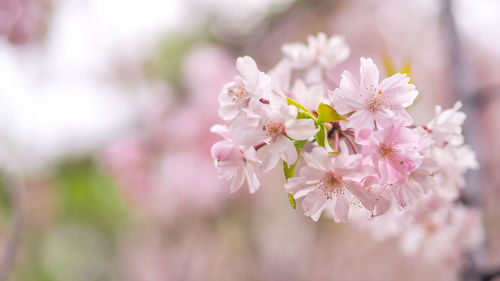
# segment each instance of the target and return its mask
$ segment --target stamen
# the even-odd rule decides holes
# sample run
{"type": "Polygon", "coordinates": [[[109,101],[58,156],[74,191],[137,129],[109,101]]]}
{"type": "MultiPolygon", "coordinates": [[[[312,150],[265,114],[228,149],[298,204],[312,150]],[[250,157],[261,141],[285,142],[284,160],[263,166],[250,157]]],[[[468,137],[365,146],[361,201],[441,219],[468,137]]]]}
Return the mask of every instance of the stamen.
{"type": "Polygon", "coordinates": [[[240,79],[239,79],[235,81],[233,85],[228,88],[228,95],[232,98],[232,102],[241,106],[245,106],[248,104],[249,100],[248,101],[249,94],[244,81],[240,79]]]}
{"type": "Polygon", "coordinates": [[[285,127],[283,122],[279,121],[271,120],[267,120],[264,125],[263,128],[266,132],[267,137],[271,137],[272,141],[274,141],[278,136],[285,135],[286,133],[285,127]]]}
{"type": "Polygon", "coordinates": [[[327,172],[316,186],[318,189],[322,190],[327,198],[328,199],[332,199],[334,195],[336,197],[344,194],[344,188],[342,178],[334,173],[335,172],[327,172]]]}
{"type": "Polygon", "coordinates": [[[381,143],[378,149],[378,153],[380,158],[383,160],[389,159],[393,159],[395,157],[397,150],[397,149],[392,146],[386,145],[385,143],[381,143]]]}

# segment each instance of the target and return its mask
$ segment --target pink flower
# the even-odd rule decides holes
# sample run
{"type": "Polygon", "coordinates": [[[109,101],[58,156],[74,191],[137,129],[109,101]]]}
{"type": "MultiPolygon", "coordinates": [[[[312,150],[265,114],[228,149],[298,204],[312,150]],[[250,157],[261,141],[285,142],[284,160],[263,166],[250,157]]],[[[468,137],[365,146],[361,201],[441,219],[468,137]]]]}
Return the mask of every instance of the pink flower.
{"type": "Polygon", "coordinates": [[[462,107],[461,101],[457,101],[453,108],[449,109],[443,111],[441,106],[436,106],[435,111],[436,117],[430,121],[427,125],[427,129],[428,129],[432,138],[438,146],[443,146],[449,143],[455,146],[460,145],[464,143],[464,139],[462,133],[462,126],[466,118],[466,114],[458,110],[462,107]]]}
{"type": "Polygon", "coordinates": [[[235,192],[244,184],[245,180],[247,181],[250,193],[253,193],[258,190],[260,183],[255,173],[255,166],[261,162],[256,155],[255,149],[252,147],[245,149],[241,146],[233,144],[230,140],[224,140],[216,143],[212,146],[211,152],[212,156],[215,160],[215,166],[220,177],[227,180],[232,180],[230,191],[235,192]]]}
{"type": "Polygon", "coordinates": [[[308,36],[307,40],[308,44],[297,43],[287,44],[282,47],[282,51],[285,56],[285,58],[294,69],[305,69],[305,80],[309,83],[321,83],[324,79],[324,71],[332,68],[346,59],[350,55],[350,50],[343,37],[335,35],[329,38],[323,33],[320,33],[316,36],[308,36]]]}
{"type": "Polygon", "coordinates": [[[430,191],[434,191],[438,186],[435,175],[439,168],[436,162],[429,158],[425,158],[419,167],[410,173],[407,180],[402,183],[391,185],[393,193],[398,203],[402,207],[407,207],[409,204],[413,206],[422,200],[422,197],[430,191]]]}
{"type": "Polygon", "coordinates": [[[219,112],[220,117],[225,120],[232,120],[243,110],[248,107],[250,100],[258,100],[264,97],[270,86],[270,78],[264,73],[258,70],[256,63],[252,58],[245,56],[237,59],[236,66],[241,76],[236,76],[235,80],[224,87],[222,92],[219,97],[219,101],[220,105],[219,112]]]}
{"type": "Polygon", "coordinates": [[[308,87],[301,79],[296,80],[292,89],[291,94],[292,98],[301,104],[306,108],[311,111],[316,111],[320,103],[329,103],[325,95],[325,89],[322,85],[318,84],[308,87]]]}
{"type": "Polygon", "coordinates": [[[381,130],[373,131],[367,128],[360,130],[355,139],[356,142],[362,145],[362,151],[364,159],[363,163],[371,165],[375,168],[382,183],[402,183],[406,181],[410,173],[419,167],[424,157],[418,152],[421,148],[418,135],[410,129],[403,126],[403,122],[398,121],[389,127],[381,130]]]}
{"type": "Polygon", "coordinates": [[[348,120],[340,122],[343,129],[352,128],[356,130],[360,128],[374,128],[375,123],[378,128],[382,128],[391,124],[396,119],[404,121],[407,126],[412,120],[411,116],[406,112],[405,108],[411,105],[418,94],[414,85],[409,84],[409,78],[404,74],[397,73],[390,77],[385,79],[379,84],[379,72],[376,66],[371,59],[360,58],[361,62],[360,72],[361,80],[359,83],[350,72],[346,71],[342,74],[340,87],[330,93],[330,99],[334,108],[342,115],[352,113],[348,120]]]}
{"type": "Polygon", "coordinates": [[[357,167],[359,166],[361,158],[359,155],[349,155],[347,147],[344,142],[340,142],[341,152],[338,156],[331,156],[325,149],[318,147],[314,148],[311,153],[303,153],[303,157],[306,162],[306,166],[300,169],[299,176],[291,179],[285,184],[285,188],[291,192],[295,199],[305,197],[302,201],[302,205],[306,216],[310,216],[314,221],[318,220],[323,210],[327,210],[337,222],[347,222],[350,204],[361,206],[361,203],[366,208],[372,210],[375,203],[368,191],[363,188],[357,178],[357,167]]]}
{"type": "Polygon", "coordinates": [[[297,161],[298,155],[293,140],[305,140],[314,136],[317,131],[313,120],[309,119],[296,119],[297,115],[297,107],[287,105],[283,96],[283,100],[277,104],[265,104],[258,101],[251,101],[249,112],[253,113],[246,116],[239,116],[231,125],[231,136],[235,142],[244,146],[258,145],[262,143],[267,144],[267,151],[261,167],[262,172],[267,172],[277,165],[280,159],[291,165],[297,161]]]}
{"type": "Polygon", "coordinates": [[[291,63],[293,67],[301,69],[311,67],[317,65],[321,66],[327,69],[336,65],[343,61],[349,56],[350,50],[343,37],[335,35],[329,38],[323,33],[318,33],[317,36],[308,36],[307,40],[308,44],[297,43],[287,44],[282,47],[282,51],[291,63]]]}

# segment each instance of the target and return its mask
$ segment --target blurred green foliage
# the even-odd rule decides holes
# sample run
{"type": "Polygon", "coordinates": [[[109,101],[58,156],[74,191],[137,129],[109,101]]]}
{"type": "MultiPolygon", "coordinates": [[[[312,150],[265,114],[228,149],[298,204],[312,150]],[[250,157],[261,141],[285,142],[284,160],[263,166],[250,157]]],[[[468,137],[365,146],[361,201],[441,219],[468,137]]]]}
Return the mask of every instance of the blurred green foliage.
{"type": "Polygon", "coordinates": [[[194,45],[207,40],[206,36],[201,33],[194,32],[190,33],[174,34],[169,36],[159,44],[157,51],[145,62],[145,73],[151,78],[168,82],[171,85],[175,87],[180,87],[181,70],[184,59],[194,45]]]}
{"type": "MultiPolygon", "coordinates": [[[[115,245],[120,232],[126,228],[130,213],[117,187],[113,182],[96,164],[92,159],[80,159],[67,162],[60,165],[55,175],[52,186],[55,190],[54,201],[56,213],[48,226],[39,227],[28,224],[23,243],[22,262],[18,264],[13,280],[32,281],[60,281],[62,276],[66,276],[69,270],[62,265],[55,268],[62,272],[55,272],[53,267],[46,259],[52,255],[47,251],[66,249],[68,241],[73,241],[76,237],[68,236],[67,228],[81,229],[84,236],[87,229],[90,234],[98,235],[106,244],[104,249],[87,249],[88,243],[75,241],[62,259],[67,259],[71,269],[76,268],[87,269],[93,262],[87,257],[95,255],[95,258],[102,258],[103,252],[107,256],[114,256],[115,245]],[[75,261],[82,263],[74,265],[75,261]],[[53,243],[62,243],[59,246],[53,243]],[[53,235],[57,235],[55,240],[53,235]]],[[[105,271],[99,278],[91,280],[109,280],[105,271]]],[[[4,206],[4,194],[0,191],[1,208],[4,206]]],[[[81,276],[77,278],[73,280],[81,280],[81,276]]]]}
{"type": "Polygon", "coordinates": [[[88,159],[68,163],[62,166],[57,174],[56,186],[58,197],[58,205],[59,209],[58,214],[61,220],[72,221],[76,220],[90,224],[103,231],[112,231],[124,223],[127,217],[127,208],[119,191],[112,180],[99,169],[92,160],[88,159]]]}

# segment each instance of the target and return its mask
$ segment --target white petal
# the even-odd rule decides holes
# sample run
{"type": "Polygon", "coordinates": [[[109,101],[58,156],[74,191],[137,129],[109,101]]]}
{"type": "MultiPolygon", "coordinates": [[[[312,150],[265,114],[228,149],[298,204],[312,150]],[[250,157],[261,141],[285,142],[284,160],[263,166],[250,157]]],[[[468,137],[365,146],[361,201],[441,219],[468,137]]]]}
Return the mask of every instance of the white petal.
{"type": "Polygon", "coordinates": [[[251,57],[247,56],[243,57],[239,57],[237,60],[236,65],[237,69],[243,78],[247,81],[247,85],[248,87],[251,91],[255,90],[258,81],[259,71],[255,62],[251,57]]]}
{"type": "Polygon", "coordinates": [[[379,72],[377,67],[370,58],[366,59],[364,58],[360,58],[361,64],[360,70],[361,80],[361,86],[365,88],[374,87],[378,87],[379,76],[379,72]]]}
{"type": "Polygon", "coordinates": [[[286,128],[286,131],[287,135],[293,139],[298,140],[305,140],[315,135],[318,130],[319,129],[315,128],[314,121],[311,119],[300,119],[296,120],[286,128]]]}
{"type": "Polygon", "coordinates": [[[289,165],[293,165],[298,159],[298,154],[293,142],[287,139],[287,145],[285,150],[282,155],[282,159],[289,165]]]}
{"type": "Polygon", "coordinates": [[[349,203],[344,196],[339,196],[336,201],[334,212],[334,217],[337,222],[347,222],[348,215],[349,211],[349,203]]]}
{"type": "Polygon", "coordinates": [[[260,183],[260,182],[256,175],[253,167],[251,164],[247,164],[246,167],[246,176],[249,188],[250,193],[253,193],[259,189],[260,183]]]}
{"type": "Polygon", "coordinates": [[[276,166],[280,158],[278,153],[268,153],[264,159],[260,167],[260,170],[263,172],[267,172],[269,171],[276,166]]]}
{"type": "Polygon", "coordinates": [[[240,169],[236,169],[236,174],[234,174],[232,182],[230,188],[230,192],[233,193],[235,192],[243,185],[245,177],[244,173],[242,168],[238,168],[240,169]]]}

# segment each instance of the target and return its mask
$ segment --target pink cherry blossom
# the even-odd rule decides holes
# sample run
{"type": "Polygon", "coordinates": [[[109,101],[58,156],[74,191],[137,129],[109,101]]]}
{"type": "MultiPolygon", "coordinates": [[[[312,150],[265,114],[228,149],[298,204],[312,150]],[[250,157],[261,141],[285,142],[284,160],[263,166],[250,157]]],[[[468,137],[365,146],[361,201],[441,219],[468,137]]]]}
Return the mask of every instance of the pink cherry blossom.
{"type": "Polygon", "coordinates": [[[350,50],[343,37],[335,35],[329,38],[324,33],[320,33],[316,36],[308,36],[307,41],[308,41],[307,45],[300,43],[293,43],[282,46],[282,51],[285,56],[285,58],[293,68],[302,70],[305,69],[305,81],[309,83],[322,83],[325,77],[325,70],[331,69],[346,59],[350,55],[350,50]]]}
{"type": "Polygon", "coordinates": [[[295,82],[293,87],[291,91],[291,96],[305,107],[311,111],[316,111],[320,103],[328,103],[328,100],[325,95],[325,90],[323,86],[319,84],[316,84],[308,87],[302,80],[298,79],[295,82]]]}
{"type": "Polygon", "coordinates": [[[440,105],[436,106],[435,111],[436,116],[428,123],[426,128],[428,129],[432,138],[438,146],[443,146],[448,143],[457,146],[463,144],[464,140],[462,133],[462,126],[466,118],[466,114],[458,110],[462,107],[461,101],[457,101],[454,106],[454,107],[443,111],[440,105]]]}
{"type": "Polygon", "coordinates": [[[403,122],[395,122],[389,127],[382,130],[373,131],[367,128],[361,129],[356,137],[356,142],[362,145],[362,151],[364,159],[363,162],[373,166],[377,171],[381,181],[384,183],[401,183],[406,181],[411,172],[418,168],[424,157],[418,152],[421,148],[418,135],[409,128],[404,127],[403,122]]]}
{"type": "Polygon", "coordinates": [[[318,33],[317,36],[308,36],[307,40],[308,44],[297,43],[287,44],[282,47],[282,51],[289,60],[294,68],[307,68],[315,65],[319,65],[325,68],[330,68],[345,60],[349,56],[350,50],[343,37],[335,35],[329,38],[323,33],[318,33]]]}
{"type": "Polygon", "coordinates": [[[302,204],[306,216],[310,216],[314,221],[318,220],[324,210],[327,210],[337,222],[347,222],[350,204],[367,207],[369,209],[373,209],[374,203],[368,191],[366,191],[357,179],[356,168],[360,163],[361,159],[360,155],[349,155],[347,147],[344,142],[340,142],[341,152],[338,156],[331,156],[325,149],[318,147],[314,148],[311,153],[304,153],[303,156],[306,162],[306,166],[301,168],[299,176],[289,180],[285,187],[297,199],[303,197],[302,204]]]}
{"type": "Polygon", "coordinates": [[[237,117],[231,126],[231,134],[236,143],[241,144],[245,146],[256,145],[263,143],[267,144],[267,152],[260,169],[265,172],[270,170],[277,165],[280,159],[291,165],[297,161],[298,155],[293,140],[305,140],[311,138],[317,130],[312,119],[296,119],[297,115],[297,107],[287,105],[284,99],[277,104],[267,104],[256,101],[252,101],[250,105],[250,110],[253,114],[237,117]]]}
{"type": "Polygon", "coordinates": [[[232,181],[230,188],[230,192],[235,192],[244,184],[245,180],[247,181],[250,193],[257,191],[260,185],[260,182],[255,173],[255,168],[260,162],[253,147],[245,149],[241,146],[233,144],[230,140],[224,140],[214,144],[211,151],[212,156],[215,160],[215,164],[218,173],[221,178],[232,181]]]}
{"type": "Polygon", "coordinates": [[[398,73],[379,82],[379,72],[376,66],[371,59],[361,58],[360,73],[361,79],[359,83],[350,72],[346,71],[342,74],[340,87],[330,93],[330,99],[334,108],[341,114],[346,115],[352,112],[347,121],[342,121],[341,124],[344,129],[351,128],[358,130],[361,128],[374,128],[375,125],[382,128],[390,125],[395,119],[404,121],[406,125],[412,122],[412,117],[406,112],[405,108],[411,105],[418,94],[414,85],[409,84],[409,78],[404,74],[398,73]]]}
{"type": "Polygon", "coordinates": [[[219,109],[219,115],[225,120],[233,120],[243,109],[247,108],[251,99],[258,100],[264,97],[270,86],[270,79],[266,74],[258,70],[256,63],[252,58],[245,56],[237,59],[236,66],[241,76],[236,76],[234,81],[224,86],[223,90],[219,97],[220,108],[219,109]]]}

